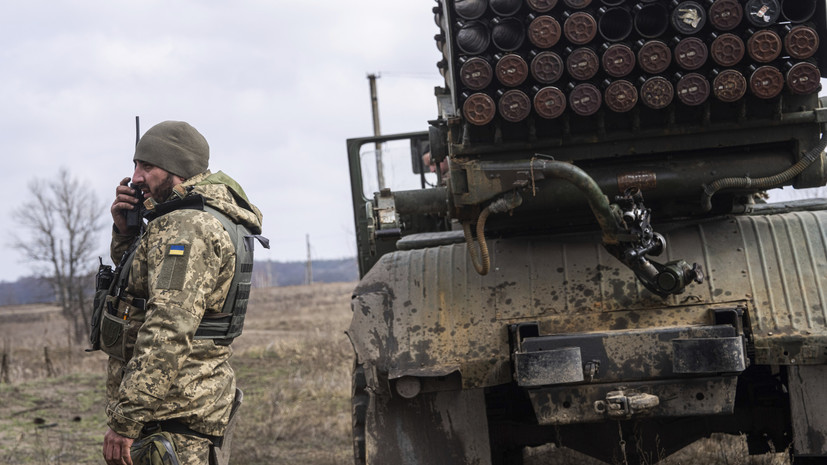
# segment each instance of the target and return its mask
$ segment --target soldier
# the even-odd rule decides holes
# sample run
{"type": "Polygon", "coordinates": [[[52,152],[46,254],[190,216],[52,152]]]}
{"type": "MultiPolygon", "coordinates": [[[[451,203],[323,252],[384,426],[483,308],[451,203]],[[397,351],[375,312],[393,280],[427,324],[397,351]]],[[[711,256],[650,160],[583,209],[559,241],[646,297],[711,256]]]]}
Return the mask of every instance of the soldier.
{"type": "Polygon", "coordinates": [[[428,168],[431,173],[436,173],[440,178],[437,184],[445,184],[449,175],[449,165],[447,159],[443,159],[438,165],[432,158],[431,153],[429,148],[426,148],[426,152],[422,156],[423,165],[428,168]]]}
{"type": "MultiPolygon", "coordinates": [[[[119,264],[115,280],[124,284],[111,286],[101,325],[100,347],[109,355],[106,410],[109,428],[104,437],[103,455],[108,465],[139,465],[159,463],[204,464],[216,462],[214,446],[219,445],[227,429],[236,392],[234,373],[229,363],[231,338],[221,339],[198,326],[216,316],[226,316],[225,300],[246,299],[244,292],[230,292],[237,282],[236,248],[227,224],[243,225],[253,235],[261,234],[261,214],[236,182],[220,171],[214,174],[208,170],[209,147],[203,136],[186,122],[165,121],[149,129],[136,145],[132,185],[146,195],[146,228],[128,226],[124,213],[142,206],[127,177],[121,181],[110,209],[114,224],[111,246],[112,260],[119,264]]],[[[252,256],[244,267],[251,271],[252,256]]]]}

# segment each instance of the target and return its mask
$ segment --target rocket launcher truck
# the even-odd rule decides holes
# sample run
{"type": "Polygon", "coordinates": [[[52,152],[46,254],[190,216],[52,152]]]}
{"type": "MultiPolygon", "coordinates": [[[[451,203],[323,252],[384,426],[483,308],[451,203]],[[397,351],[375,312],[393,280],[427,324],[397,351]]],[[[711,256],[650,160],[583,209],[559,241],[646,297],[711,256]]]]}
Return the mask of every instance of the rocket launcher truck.
{"type": "Polygon", "coordinates": [[[819,199],[768,204],[766,192],[777,187],[810,188],[827,184],[824,128],[827,112],[819,95],[827,54],[819,39],[827,32],[827,2],[820,0],[436,0],[433,5],[437,66],[445,82],[435,89],[435,115],[423,132],[347,140],[360,277],[352,298],[352,321],[347,332],[355,352],[352,413],[355,464],[523,464],[524,448],[552,444],[609,463],[653,463],[712,433],[744,434],[751,454],[787,450],[796,464],[827,461],[827,230],[827,202],[819,199]],[[377,170],[401,181],[398,185],[372,179],[377,170]]]}

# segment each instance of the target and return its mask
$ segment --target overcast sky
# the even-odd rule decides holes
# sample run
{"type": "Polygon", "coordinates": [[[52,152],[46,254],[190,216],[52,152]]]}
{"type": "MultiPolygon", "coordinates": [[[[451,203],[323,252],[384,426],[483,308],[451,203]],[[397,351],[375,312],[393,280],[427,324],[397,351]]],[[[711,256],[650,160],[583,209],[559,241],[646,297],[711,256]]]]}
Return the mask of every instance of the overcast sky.
{"type": "Polygon", "coordinates": [[[257,260],[303,261],[307,254],[305,237],[309,234],[313,259],[352,257],[356,253],[345,146],[346,138],[373,134],[368,73],[378,73],[379,112],[383,134],[424,130],[437,113],[433,87],[443,85],[435,64],[440,58],[432,37],[437,33],[431,10],[435,3],[428,0],[351,0],[340,2],[312,0],[159,1],[30,0],[4,3],[0,9],[0,146],[3,162],[0,210],[0,281],[11,281],[34,272],[31,263],[11,249],[11,212],[26,196],[28,183],[35,178],[53,179],[63,165],[103,201],[99,255],[107,257],[109,209],[118,180],[132,173],[136,115],[140,116],[142,131],[163,120],[186,120],[204,134],[211,147],[211,169],[224,171],[237,179],[264,214],[264,233],[271,239],[272,249],[257,251],[257,260]]]}
{"type": "MultiPolygon", "coordinates": [[[[345,145],[346,138],[373,134],[368,75],[376,72],[382,133],[422,131],[437,114],[433,89],[442,83],[435,64],[440,57],[432,39],[437,32],[429,0],[352,0],[341,2],[313,0],[158,1],[33,0],[24,2],[3,2],[0,12],[0,103],[0,148],[4,160],[0,193],[0,282],[32,274],[31,264],[11,248],[11,210],[25,198],[28,183],[34,178],[53,179],[62,165],[94,191],[107,207],[100,213],[109,227],[108,207],[119,179],[132,174],[136,114],[141,118],[141,132],[163,120],[185,120],[202,132],[211,146],[211,169],[224,171],[237,179],[264,214],[264,232],[271,240],[271,251],[257,250],[257,259],[288,261],[306,258],[305,236],[309,234],[314,258],[342,258],[356,255],[345,145]]],[[[100,255],[107,256],[108,231],[101,231],[100,255]]]]}

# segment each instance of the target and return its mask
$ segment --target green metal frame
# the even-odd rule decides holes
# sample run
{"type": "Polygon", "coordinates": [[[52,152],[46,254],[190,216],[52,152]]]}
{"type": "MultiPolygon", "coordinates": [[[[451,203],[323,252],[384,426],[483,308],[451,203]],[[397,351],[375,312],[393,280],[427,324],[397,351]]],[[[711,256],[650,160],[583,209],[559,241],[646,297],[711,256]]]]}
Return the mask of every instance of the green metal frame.
{"type": "Polygon", "coordinates": [[[382,143],[395,140],[428,138],[428,131],[423,131],[389,135],[347,139],[348,162],[350,175],[352,202],[354,213],[354,222],[360,278],[364,276],[383,254],[396,250],[395,240],[377,240],[376,250],[372,251],[370,245],[370,239],[369,224],[373,218],[368,217],[367,208],[372,201],[364,196],[364,184],[361,170],[360,155],[361,147],[367,144],[382,143]]]}

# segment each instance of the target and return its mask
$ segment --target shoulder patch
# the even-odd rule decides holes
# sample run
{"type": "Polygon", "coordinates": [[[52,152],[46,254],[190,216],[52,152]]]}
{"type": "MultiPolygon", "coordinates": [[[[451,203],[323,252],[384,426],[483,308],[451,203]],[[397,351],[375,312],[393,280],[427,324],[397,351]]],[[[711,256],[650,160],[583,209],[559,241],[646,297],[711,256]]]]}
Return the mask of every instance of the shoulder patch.
{"type": "Polygon", "coordinates": [[[170,244],[167,249],[158,277],[156,285],[158,289],[167,289],[182,290],[184,284],[187,272],[189,253],[189,246],[181,244],[170,244]]]}

